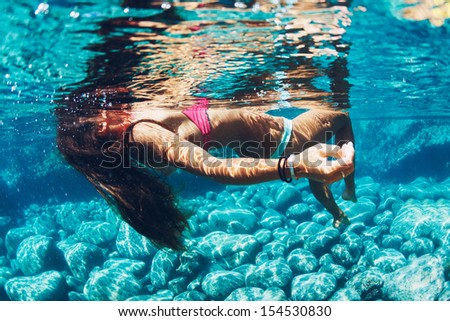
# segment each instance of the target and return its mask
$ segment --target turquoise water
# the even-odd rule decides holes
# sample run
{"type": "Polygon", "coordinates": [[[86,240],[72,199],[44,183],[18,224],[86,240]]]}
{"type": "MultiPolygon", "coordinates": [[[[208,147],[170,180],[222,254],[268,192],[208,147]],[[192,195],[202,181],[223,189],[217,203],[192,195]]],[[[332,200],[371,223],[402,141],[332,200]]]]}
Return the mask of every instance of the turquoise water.
{"type": "MultiPolygon", "coordinates": [[[[180,6],[165,12],[158,3],[137,9],[117,1],[57,1],[30,1],[1,2],[2,42],[0,133],[2,139],[0,169],[0,299],[5,300],[224,300],[448,300],[450,296],[450,179],[450,114],[449,110],[448,23],[436,28],[428,21],[406,20],[401,13],[406,6],[400,1],[331,1],[322,4],[289,1],[282,5],[264,2],[247,9],[215,7],[193,8],[180,6]],[[157,249],[116,217],[87,181],[63,161],[56,148],[56,124],[52,109],[74,103],[83,107],[112,106],[122,103],[148,103],[151,107],[176,108],[198,97],[208,97],[212,108],[224,107],[264,109],[275,115],[294,116],[298,109],[322,106],[349,109],[356,135],[358,203],[350,205],[337,199],[353,222],[344,231],[330,228],[331,216],[316,202],[303,180],[289,186],[278,182],[249,186],[224,186],[179,172],[170,182],[179,190],[182,206],[193,210],[189,250],[181,253],[157,249]],[[38,285],[27,291],[30,282],[38,285]],[[167,88],[163,98],[159,89],[167,88]]],[[[342,190],[340,182],[332,187],[336,193],[342,190]]]]}

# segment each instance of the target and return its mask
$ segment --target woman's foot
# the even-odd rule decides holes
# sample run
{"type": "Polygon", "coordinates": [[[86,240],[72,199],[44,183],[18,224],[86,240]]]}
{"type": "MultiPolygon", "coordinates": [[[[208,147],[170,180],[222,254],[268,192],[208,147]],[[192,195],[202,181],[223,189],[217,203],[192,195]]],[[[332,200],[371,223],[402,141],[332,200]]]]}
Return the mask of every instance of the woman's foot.
{"type": "Polygon", "coordinates": [[[350,220],[348,218],[345,213],[341,212],[339,215],[339,217],[334,219],[333,223],[333,227],[338,228],[343,224],[348,225],[350,224],[350,220]]]}
{"type": "Polygon", "coordinates": [[[349,201],[355,202],[356,204],[357,200],[356,195],[355,188],[346,188],[342,195],[342,199],[349,201]]]}

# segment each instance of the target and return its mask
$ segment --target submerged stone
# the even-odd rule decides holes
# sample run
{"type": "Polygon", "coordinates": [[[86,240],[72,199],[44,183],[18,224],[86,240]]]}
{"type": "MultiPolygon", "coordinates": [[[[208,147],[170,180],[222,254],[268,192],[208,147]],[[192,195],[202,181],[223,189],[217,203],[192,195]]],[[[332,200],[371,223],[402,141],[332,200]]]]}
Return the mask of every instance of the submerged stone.
{"type": "Polygon", "coordinates": [[[403,254],[399,252],[394,249],[384,249],[378,253],[378,255],[373,261],[373,265],[386,273],[390,273],[406,265],[407,262],[403,254]]]}
{"type": "Polygon", "coordinates": [[[305,241],[304,248],[308,250],[317,256],[319,256],[327,252],[332,246],[338,242],[340,238],[340,234],[338,230],[330,227],[316,234],[311,236],[305,241]]]}
{"type": "Polygon", "coordinates": [[[248,286],[261,288],[266,289],[272,287],[284,288],[286,286],[292,281],[293,273],[291,269],[284,259],[277,259],[268,261],[256,267],[253,273],[247,276],[246,282],[248,286]]]}
{"type": "Polygon", "coordinates": [[[203,292],[215,300],[222,300],[226,298],[229,294],[238,288],[245,286],[244,276],[236,272],[228,271],[216,271],[210,273],[206,275],[201,284],[203,292]]]}
{"type": "Polygon", "coordinates": [[[89,301],[122,301],[137,295],[143,290],[137,278],[131,273],[114,268],[109,269],[98,269],[91,272],[90,276],[85,285],[83,293],[89,301]]]}
{"type": "Polygon", "coordinates": [[[174,275],[177,268],[179,264],[178,256],[176,252],[165,250],[159,250],[154,257],[152,261],[150,274],[150,278],[153,286],[159,289],[166,287],[168,283],[174,275]]]}
{"type": "Polygon", "coordinates": [[[218,209],[211,212],[208,217],[208,224],[212,230],[218,230],[230,233],[238,233],[240,234],[253,232],[256,226],[257,218],[253,212],[249,210],[240,208],[233,209],[218,209]],[[234,224],[235,228],[229,228],[233,226],[232,222],[236,222],[238,224],[234,224]]]}
{"type": "Polygon", "coordinates": [[[358,293],[362,300],[374,300],[381,299],[383,294],[382,288],[384,283],[383,278],[383,274],[377,269],[369,269],[369,270],[358,273],[351,278],[346,284],[346,287],[353,289],[358,293]]]}
{"type": "Polygon", "coordinates": [[[117,231],[116,226],[112,224],[107,222],[97,221],[89,221],[81,223],[77,230],[76,234],[79,239],[85,242],[97,245],[103,245],[108,243],[115,239],[117,235],[117,231]]]}
{"type": "Polygon", "coordinates": [[[13,278],[6,282],[5,286],[5,290],[9,298],[14,301],[42,301],[65,300],[67,299],[67,286],[63,275],[57,271],[47,271],[43,273],[35,276],[13,278]]]}
{"type": "Polygon", "coordinates": [[[272,233],[270,230],[266,229],[261,229],[257,231],[252,235],[257,239],[258,243],[259,241],[261,244],[265,244],[269,243],[272,239],[272,233]]]}
{"type": "Polygon", "coordinates": [[[358,262],[359,258],[359,256],[353,256],[350,252],[349,247],[345,244],[335,244],[331,249],[331,253],[333,257],[334,262],[343,266],[347,268],[349,268],[358,262]]]}
{"type": "Polygon", "coordinates": [[[383,292],[384,290],[387,299],[399,301],[403,300],[408,301],[432,301],[437,299],[443,288],[445,283],[444,270],[440,259],[432,255],[427,254],[410,262],[407,266],[399,269],[392,273],[385,275],[383,292]]]}
{"type": "Polygon", "coordinates": [[[420,237],[429,237],[441,245],[445,245],[449,240],[448,238],[443,236],[450,234],[450,230],[447,223],[448,219],[448,213],[450,213],[450,201],[442,199],[437,201],[426,200],[422,201],[413,200],[409,200],[401,206],[390,227],[390,234],[396,234],[400,235],[407,240],[420,237]]]}
{"type": "Polygon", "coordinates": [[[168,282],[168,289],[175,295],[177,295],[185,291],[189,283],[189,279],[185,277],[178,277],[173,279],[168,282]]]}
{"type": "Polygon", "coordinates": [[[32,224],[34,232],[39,235],[51,235],[55,233],[57,229],[57,225],[53,217],[48,214],[42,214],[40,215],[34,219],[32,224]]]}
{"type": "Polygon", "coordinates": [[[95,245],[87,243],[83,243],[79,242],[72,245],[64,249],[64,256],[67,263],[73,275],[77,278],[84,280],[88,278],[90,272],[94,267],[102,264],[104,260],[104,256],[102,250],[95,245]]]}
{"type": "Polygon", "coordinates": [[[284,258],[285,254],[287,250],[286,245],[279,241],[273,241],[263,246],[263,248],[262,252],[266,253],[269,260],[271,260],[279,258],[284,258]]]}
{"type": "Polygon", "coordinates": [[[407,241],[401,246],[400,251],[407,257],[413,254],[416,256],[421,256],[425,254],[429,254],[433,252],[434,250],[434,246],[433,242],[429,239],[427,238],[421,237],[419,238],[413,238],[407,241]]]}
{"type": "Polygon", "coordinates": [[[277,191],[276,195],[275,196],[276,209],[282,213],[285,213],[287,209],[297,203],[303,202],[302,201],[301,193],[296,188],[292,186],[287,184],[283,184],[277,191]]]}
{"type": "Polygon", "coordinates": [[[230,294],[224,301],[283,301],[287,300],[287,297],[283,290],[275,287],[269,288],[265,290],[260,288],[252,287],[248,287],[242,288],[237,289],[230,294]]]}
{"type": "Polygon", "coordinates": [[[343,266],[336,264],[332,263],[329,263],[325,264],[320,268],[318,272],[321,273],[327,273],[332,275],[336,278],[337,282],[340,282],[344,280],[346,275],[346,270],[343,266]]]}
{"type": "Polygon", "coordinates": [[[140,276],[144,274],[145,273],[146,265],[143,261],[131,259],[123,258],[113,258],[115,259],[110,259],[103,263],[103,269],[116,269],[131,273],[136,276],[140,276]]]}
{"type": "Polygon", "coordinates": [[[400,249],[402,244],[403,244],[403,238],[399,235],[383,235],[381,244],[383,248],[392,248],[398,250],[400,249]]]}
{"type": "Polygon", "coordinates": [[[238,266],[252,261],[261,247],[261,245],[254,236],[245,234],[239,235],[232,235],[221,232],[212,232],[201,239],[197,245],[198,249],[210,260],[216,260],[217,263],[228,269],[232,269],[238,266]]]}
{"type": "Polygon", "coordinates": [[[42,272],[54,266],[56,262],[60,257],[59,253],[56,252],[56,248],[54,245],[54,240],[50,237],[39,235],[31,236],[22,241],[17,250],[17,259],[20,268],[24,275],[34,275],[42,272]]]}
{"type": "Polygon", "coordinates": [[[196,291],[186,291],[174,297],[173,301],[205,301],[207,300],[207,296],[204,293],[196,291]]]}
{"type": "Polygon", "coordinates": [[[373,201],[365,197],[359,198],[357,203],[353,203],[345,202],[341,203],[342,209],[347,215],[351,219],[352,224],[357,222],[362,223],[367,225],[367,224],[371,223],[376,213],[376,206],[373,201]]]}
{"type": "Polygon", "coordinates": [[[338,290],[330,299],[330,301],[361,301],[361,297],[357,291],[355,289],[351,288],[345,288],[338,290]]]}
{"type": "Polygon", "coordinates": [[[271,230],[273,230],[280,227],[283,227],[286,220],[285,216],[281,215],[280,213],[275,210],[271,209],[268,209],[263,215],[260,221],[260,225],[264,228],[271,230]]]}
{"type": "Polygon", "coordinates": [[[291,299],[298,301],[321,301],[326,300],[335,292],[336,286],[336,280],[334,276],[330,274],[326,273],[316,273],[318,272],[296,276],[293,280],[291,288],[292,294],[291,299]]]}
{"type": "Polygon", "coordinates": [[[74,203],[66,202],[58,208],[56,215],[56,222],[65,230],[72,233],[76,231],[83,221],[88,220],[90,211],[84,203],[82,206],[76,206],[74,203]]]}
{"type": "Polygon", "coordinates": [[[288,208],[286,212],[286,216],[287,218],[292,219],[298,222],[302,222],[309,221],[312,217],[310,209],[308,205],[304,203],[297,203],[288,208]]]}
{"type": "Polygon", "coordinates": [[[204,256],[198,252],[194,251],[189,251],[191,252],[184,252],[180,255],[179,260],[180,260],[180,264],[176,271],[178,275],[179,274],[185,276],[189,276],[194,274],[200,270],[205,264],[206,260],[204,256]]]}
{"type": "Polygon", "coordinates": [[[145,237],[137,232],[128,224],[124,222],[121,222],[117,236],[116,241],[116,246],[117,250],[122,256],[133,259],[140,259],[152,257],[156,254],[157,248],[145,237]]]}
{"type": "Polygon", "coordinates": [[[16,252],[19,245],[22,241],[30,236],[35,235],[34,231],[32,228],[28,227],[20,227],[18,228],[14,228],[9,230],[6,235],[5,238],[5,246],[7,250],[7,252],[10,257],[14,257],[16,256],[16,252]]]}
{"type": "Polygon", "coordinates": [[[450,301],[450,283],[448,280],[444,285],[442,292],[440,293],[438,298],[436,299],[439,301],[450,301]]]}
{"type": "Polygon", "coordinates": [[[318,268],[318,260],[310,251],[302,249],[295,249],[288,255],[287,260],[290,267],[294,274],[303,274],[315,272],[318,268]]]}

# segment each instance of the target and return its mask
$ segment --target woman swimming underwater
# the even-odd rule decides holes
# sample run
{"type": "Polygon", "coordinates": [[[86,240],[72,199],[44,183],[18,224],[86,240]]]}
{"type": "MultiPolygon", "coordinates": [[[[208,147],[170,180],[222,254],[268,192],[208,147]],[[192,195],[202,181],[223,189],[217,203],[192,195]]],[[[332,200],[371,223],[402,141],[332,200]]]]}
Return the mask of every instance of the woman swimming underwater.
{"type": "Polygon", "coordinates": [[[280,179],[289,183],[292,179],[307,178],[314,196],[334,217],[333,226],[337,228],[343,223],[348,224],[349,220],[336,203],[328,185],[344,178],[346,187],[342,197],[347,200],[355,201],[353,132],[348,114],[338,111],[313,109],[303,113],[292,120],[243,109],[221,109],[209,108],[207,99],[198,99],[193,106],[180,110],[117,110],[97,112],[90,111],[89,115],[82,111],[67,113],[61,109],[56,112],[59,121],[58,132],[58,147],[68,162],[86,176],[104,198],[116,208],[125,221],[140,233],[159,245],[176,249],[183,249],[182,233],[188,224],[187,218],[174,204],[175,198],[169,187],[151,168],[166,175],[171,169],[180,168],[196,175],[205,176],[224,184],[253,184],[280,179]],[[207,150],[221,146],[231,146],[240,157],[226,158],[215,157],[207,150]],[[332,133],[335,137],[336,145],[326,144],[332,133]]]}

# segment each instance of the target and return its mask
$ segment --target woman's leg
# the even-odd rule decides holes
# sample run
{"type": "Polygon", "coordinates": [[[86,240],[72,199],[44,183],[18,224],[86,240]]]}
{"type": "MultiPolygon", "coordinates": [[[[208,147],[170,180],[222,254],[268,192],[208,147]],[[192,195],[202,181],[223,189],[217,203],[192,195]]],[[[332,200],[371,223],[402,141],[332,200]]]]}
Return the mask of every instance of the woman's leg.
{"type": "MultiPolygon", "coordinates": [[[[325,143],[333,136],[335,136],[336,144],[340,146],[350,141],[354,143],[354,137],[351,123],[347,113],[331,111],[315,110],[311,110],[299,116],[293,120],[292,150],[287,152],[299,152],[309,147],[318,143],[325,143]]],[[[334,217],[333,227],[339,227],[341,223],[348,224],[349,220],[341,209],[337,205],[329,188],[326,184],[311,180],[309,180],[310,187],[313,194],[316,198],[334,217]]],[[[345,190],[342,197],[347,200],[356,201],[355,193],[354,172],[345,178],[345,190]]]]}

